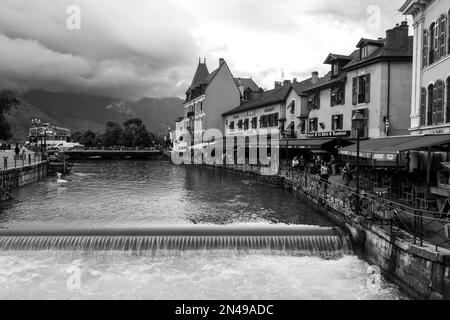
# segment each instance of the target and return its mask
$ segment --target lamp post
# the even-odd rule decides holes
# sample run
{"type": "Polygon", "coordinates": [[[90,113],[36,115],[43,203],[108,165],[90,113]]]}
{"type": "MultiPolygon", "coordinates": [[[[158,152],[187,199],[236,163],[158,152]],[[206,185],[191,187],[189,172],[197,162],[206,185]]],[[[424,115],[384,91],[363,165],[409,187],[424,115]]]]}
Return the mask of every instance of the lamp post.
{"type": "Polygon", "coordinates": [[[356,130],[357,147],[356,164],[356,193],[357,197],[356,210],[356,214],[359,215],[360,213],[360,131],[364,129],[364,124],[365,118],[361,113],[360,111],[356,111],[352,119],[354,123],[354,127],[356,130]]]}
{"type": "MultiPolygon", "coordinates": [[[[38,147],[38,141],[39,135],[38,130],[38,126],[40,126],[42,122],[40,119],[36,118],[35,118],[31,120],[31,121],[34,127],[34,131],[35,145],[36,151],[38,147]]],[[[30,140],[31,138],[34,135],[30,135],[30,140]]],[[[30,143],[32,142],[31,140],[30,143]]],[[[42,142],[41,143],[42,145],[42,142]]]]}

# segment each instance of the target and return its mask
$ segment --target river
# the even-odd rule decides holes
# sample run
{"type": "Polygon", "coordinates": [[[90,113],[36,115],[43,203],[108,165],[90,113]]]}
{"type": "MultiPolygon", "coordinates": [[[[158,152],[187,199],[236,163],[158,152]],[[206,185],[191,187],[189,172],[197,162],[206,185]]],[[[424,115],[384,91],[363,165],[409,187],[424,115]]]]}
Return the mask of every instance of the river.
{"type": "MultiPolygon", "coordinates": [[[[110,252],[41,252],[9,251],[0,253],[0,299],[134,299],[378,299],[407,299],[398,288],[380,277],[369,274],[369,265],[353,255],[344,255],[335,259],[326,259],[315,256],[297,256],[286,253],[260,252],[245,253],[228,251],[190,252],[176,252],[153,255],[110,252]]],[[[161,226],[208,225],[229,225],[290,224],[312,226],[334,226],[330,222],[288,191],[252,180],[245,179],[237,174],[204,168],[174,166],[167,162],[155,161],[95,161],[76,163],[71,174],[65,177],[67,183],[58,183],[54,177],[17,190],[13,200],[0,205],[0,229],[65,228],[137,228],[161,226]]]]}

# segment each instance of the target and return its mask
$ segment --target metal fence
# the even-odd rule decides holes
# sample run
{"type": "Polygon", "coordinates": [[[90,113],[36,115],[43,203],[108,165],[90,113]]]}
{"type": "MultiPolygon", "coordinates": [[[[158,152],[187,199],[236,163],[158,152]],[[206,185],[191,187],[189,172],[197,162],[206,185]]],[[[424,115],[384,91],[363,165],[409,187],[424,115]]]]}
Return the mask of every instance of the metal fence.
{"type": "Polygon", "coordinates": [[[450,220],[439,218],[440,213],[432,211],[421,210],[388,198],[381,193],[369,193],[363,190],[358,194],[356,189],[335,183],[322,180],[319,176],[312,175],[304,172],[283,166],[280,172],[280,174],[286,177],[286,181],[310,197],[330,207],[348,217],[360,217],[365,221],[377,224],[386,229],[393,235],[401,236],[404,240],[413,242],[413,244],[423,246],[425,241],[435,246],[436,251],[440,251],[440,247],[450,248],[450,240],[446,232],[446,228],[450,224],[450,220]]]}

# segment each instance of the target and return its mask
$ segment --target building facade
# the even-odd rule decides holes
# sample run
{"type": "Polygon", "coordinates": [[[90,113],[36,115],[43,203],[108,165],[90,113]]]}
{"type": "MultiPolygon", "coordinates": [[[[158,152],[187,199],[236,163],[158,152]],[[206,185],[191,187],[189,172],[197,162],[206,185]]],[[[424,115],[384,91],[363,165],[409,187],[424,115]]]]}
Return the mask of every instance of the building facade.
{"type": "Polygon", "coordinates": [[[450,133],[450,17],[450,2],[446,0],[407,0],[400,10],[403,14],[412,16],[414,20],[414,50],[412,86],[411,121],[411,134],[420,134],[450,133]]]}
{"type": "Polygon", "coordinates": [[[191,139],[191,145],[208,141],[203,141],[203,136],[206,131],[212,129],[220,130],[222,133],[224,129],[222,114],[231,108],[238,107],[245,98],[254,92],[258,92],[260,89],[252,79],[246,78],[234,78],[227,64],[224,59],[220,59],[218,68],[210,73],[207,68],[206,61],[199,63],[191,85],[186,92],[186,99],[184,105],[184,118],[179,120],[176,124],[176,141],[174,141],[174,149],[179,147],[186,148],[187,144],[183,137],[188,134],[191,139]]]}
{"type": "Polygon", "coordinates": [[[361,39],[357,45],[357,49],[349,55],[330,54],[324,63],[331,65],[331,71],[326,75],[316,80],[316,85],[304,91],[308,98],[308,118],[302,119],[302,132],[301,137],[311,138],[316,137],[334,137],[355,138],[358,132],[361,138],[377,138],[386,136],[403,135],[409,134],[409,118],[411,99],[412,50],[413,40],[408,34],[408,24],[404,22],[387,32],[385,39],[361,39]],[[363,120],[363,124],[355,123],[363,120]]]}
{"type": "Polygon", "coordinates": [[[274,89],[265,91],[255,92],[250,96],[248,100],[244,100],[240,106],[231,109],[223,114],[223,118],[225,129],[225,136],[229,137],[246,135],[247,136],[256,135],[264,131],[280,129],[280,133],[284,129],[286,120],[286,103],[288,95],[291,93],[291,81],[285,81],[284,83],[276,82],[274,89]]]}

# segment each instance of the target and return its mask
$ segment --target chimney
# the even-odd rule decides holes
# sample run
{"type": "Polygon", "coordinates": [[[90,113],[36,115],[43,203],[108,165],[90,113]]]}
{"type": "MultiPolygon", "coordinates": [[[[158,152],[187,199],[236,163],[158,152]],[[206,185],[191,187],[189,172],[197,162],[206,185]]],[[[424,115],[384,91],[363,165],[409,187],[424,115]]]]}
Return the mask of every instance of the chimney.
{"type": "Polygon", "coordinates": [[[284,80],[283,85],[290,85],[291,83],[291,81],[289,80],[284,80]]]}
{"type": "Polygon", "coordinates": [[[318,82],[319,77],[319,73],[317,71],[313,71],[315,72],[312,72],[311,77],[312,75],[312,80],[311,80],[313,85],[317,84],[318,82]]]}
{"type": "Polygon", "coordinates": [[[282,83],[278,81],[276,81],[275,84],[275,89],[278,89],[282,87],[282,83]]]}
{"type": "Polygon", "coordinates": [[[221,58],[219,60],[219,66],[220,66],[225,63],[225,59],[221,58]]]}
{"type": "Polygon", "coordinates": [[[400,25],[398,25],[392,29],[386,30],[386,46],[388,50],[407,50],[409,46],[409,27],[407,21],[403,21],[400,25]]]}
{"type": "Polygon", "coordinates": [[[293,78],[293,83],[297,83],[297,78],[293,78]]]}

